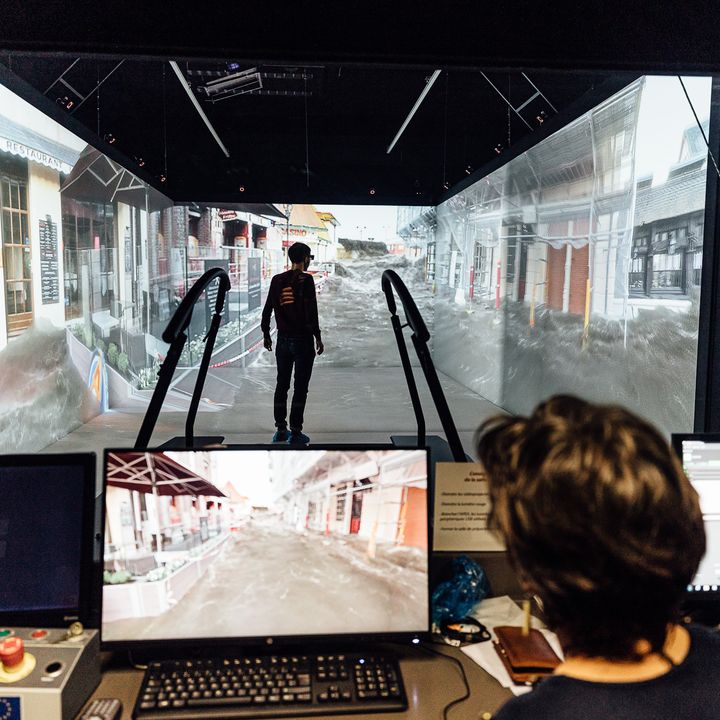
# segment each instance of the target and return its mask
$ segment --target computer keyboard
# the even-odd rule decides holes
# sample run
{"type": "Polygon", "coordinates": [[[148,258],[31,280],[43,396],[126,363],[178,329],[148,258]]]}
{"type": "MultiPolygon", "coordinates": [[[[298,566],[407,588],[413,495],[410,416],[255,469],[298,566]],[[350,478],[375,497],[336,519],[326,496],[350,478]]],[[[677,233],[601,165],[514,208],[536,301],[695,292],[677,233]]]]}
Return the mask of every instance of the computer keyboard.
{"type": "Polygon", "coordinates": [[[165,661],[148,665],[132,716],[138,720],[191,720],[205,718],[262,718],[400,711],[407,709],[407,701],[397,660],[389,656],[355,654],[283,655],[165,661]]]}

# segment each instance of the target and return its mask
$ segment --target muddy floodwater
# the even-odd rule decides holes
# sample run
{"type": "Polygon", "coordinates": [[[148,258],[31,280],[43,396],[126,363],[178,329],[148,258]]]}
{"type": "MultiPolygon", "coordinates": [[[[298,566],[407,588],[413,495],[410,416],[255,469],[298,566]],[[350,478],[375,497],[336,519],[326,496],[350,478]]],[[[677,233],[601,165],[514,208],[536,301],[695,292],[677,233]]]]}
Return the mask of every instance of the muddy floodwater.
{"type": "Polygon", "coordinates": [[[299,533],[289,529],[280,531],[255,523],[244,526],[225,543],[221,552],[205,573],[174,607],[160,616],[116,621],[104,625],[104,639],[139,639],[237,637],[415,631],[427,628],[428,600],[425,551],[412,548],[377,545],[375,559],[368,558],[368,540],[352,536],[328,536],[312,532],[299,533]]]}

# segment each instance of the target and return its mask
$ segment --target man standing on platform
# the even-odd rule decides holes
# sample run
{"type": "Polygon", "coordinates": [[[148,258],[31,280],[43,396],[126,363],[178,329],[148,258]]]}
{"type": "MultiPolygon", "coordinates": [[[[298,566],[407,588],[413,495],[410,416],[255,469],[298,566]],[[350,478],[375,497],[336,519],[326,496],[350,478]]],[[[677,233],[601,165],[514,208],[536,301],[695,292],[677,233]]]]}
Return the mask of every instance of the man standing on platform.
{"type": "Polygon", "coordinates": [[[290,270],[273,276],[262,315],[261,328],[264,338],[264,347],[271,352],[273,345],[270,333],[270,317],[274,311],[277,328],[277,381],[274,397],[274,417],[276,429],[272,442],[305,445],[309,444],[309,437],[302,433],[304,411],[315,354],[321,355],[324,350],[319,325],[316,295],[313,277],[306,273],[313,256],[308,245],[297,242],[288,249],[288,256],[292,264],[290,270]],[[294,366],[295,373],[288,432],[287,415],[287,398],[294,366]]]}

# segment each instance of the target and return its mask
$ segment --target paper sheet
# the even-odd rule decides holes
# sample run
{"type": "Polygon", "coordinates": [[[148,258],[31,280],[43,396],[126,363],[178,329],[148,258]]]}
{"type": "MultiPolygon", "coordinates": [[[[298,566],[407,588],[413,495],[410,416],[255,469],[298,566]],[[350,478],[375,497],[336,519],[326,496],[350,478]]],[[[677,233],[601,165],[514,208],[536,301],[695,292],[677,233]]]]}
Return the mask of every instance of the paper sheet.
{"type": "MultiPolygon", "coordinates": [[[[523,622],[523,611],[510,597],[506,596],[484,599],[470,615],[486,626],[495,641],[494,626],[509,625],[521,626],[523,622]]],[[[528,686],[519,686],[514,684],[490,641],[465,646],[461,648],[463,652],[486,671],[498,680],[502,686],[511,690],[515,696],[529,692],[532,688],[528,686]]],[[[542,622],[535,617],[531,617],[531,626],[538,629],[543,633],[553,649],[562,660],[564,656],[556,634],[545,628],[542,622]]]]}
{"type": "Polygon", "coordinates": [[[433,549],[437,551],[501,551],[505,549],[504,544],[497,533],[488,529],[487,525],[490,506],[487,483],[481,465],[477,463],[444,463],[436,463],[435,474],[435,485],[433,549]]]}

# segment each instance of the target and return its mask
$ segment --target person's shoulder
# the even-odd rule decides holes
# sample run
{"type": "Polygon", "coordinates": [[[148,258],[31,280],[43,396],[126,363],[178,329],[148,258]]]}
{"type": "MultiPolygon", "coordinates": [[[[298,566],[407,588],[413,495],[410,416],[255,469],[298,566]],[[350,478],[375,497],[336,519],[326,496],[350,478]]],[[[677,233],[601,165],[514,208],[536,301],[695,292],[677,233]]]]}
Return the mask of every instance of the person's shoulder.
{"type": "Polygon", "coordinates": [[[716,629],[705,626],[692,624],[687,626],[688,631],[690,634],[692,643],[691,647],[691,651],[701,649],[710,652],[717,653],[720,660],[720,632],[716,629]]]}
{"type": "Polygon", "coordinates": [[[558,717],[558,708],[564,708],[568,699],[565,693],[567,689],[562,687],[564,679],[557,677],[549,677],[529,693],[512,698],[506,702],[494,716],[494,720],[543,720],[558,717]]]}

